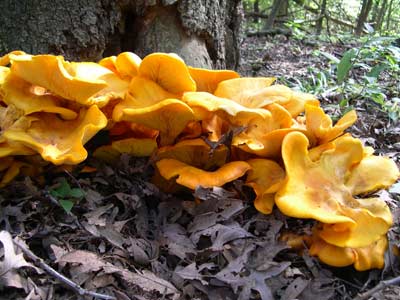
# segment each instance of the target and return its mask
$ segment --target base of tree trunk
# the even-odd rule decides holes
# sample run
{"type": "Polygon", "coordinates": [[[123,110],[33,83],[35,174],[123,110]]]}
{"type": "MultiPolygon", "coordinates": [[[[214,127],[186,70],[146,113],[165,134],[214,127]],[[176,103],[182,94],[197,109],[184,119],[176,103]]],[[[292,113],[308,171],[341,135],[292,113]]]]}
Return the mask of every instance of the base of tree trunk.
{"type": "Polygon", "coordinates": [[[125,51],[133,51],[142,57],[153,52],[175,52],[183,58],[187,64],[195,67],[238,68],[240,61],[240,46],[242,39],[241,27],[243,12],[240,0],[225,0],[217,1],[201,0],[197,1],[183,0],[142,1],[124,0],[87,0],[83,1],[63,0],[18,0],[5,0],[0,2],[0,25],[0,56],[17,49],[33,54],[47,53],[60,54],[71,60],[98,60],[105,56],[113,55],[125,51]]]}

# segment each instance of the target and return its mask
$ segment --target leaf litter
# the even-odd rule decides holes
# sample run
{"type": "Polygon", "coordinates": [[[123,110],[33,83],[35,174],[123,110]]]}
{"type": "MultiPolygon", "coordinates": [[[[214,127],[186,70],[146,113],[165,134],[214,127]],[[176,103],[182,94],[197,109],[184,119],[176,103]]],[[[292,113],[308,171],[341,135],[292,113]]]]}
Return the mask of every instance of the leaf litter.
{"type": "MultiPolygon", "coordinates": [[[[302,254],[292,250],[279,240],[281,233],[290,230],[308,231],[312,226],[309,221],[288,218],[277,211],[270,215],[261,215],[252,206],[253,195],[239,180],[225,188],[197,188],[193,194],[187,193],[172,195],[163,193],[150,183],[152,170],[147,160],[122,155],[119,162],[112,166],[89,159],[87,163],[98,171],[90,173],[60,173],[46,177],[44,189],[36,179],[27,178],[14,182],[0,193],[0,299],[83,299],[76,290],[69,288],[56,277],[50,275],[30,257],[21,253],[15,242],[26,242],[26,248],[58,272],[71,280],[82,289],[103,295],[107,299],[311,299],[350,299],[371,288],[382,280],[398,276],[400,272],[398,256],[388,250],[385,269],[359,273],[350,268],[335,268],[324,265],[308,255],[306,249],[302,254]],[[72,196],[72,206],[70,212],[59,202],[57,192],[67,200],[72,196]]],[[[376,109],[376,118],[369,118],[370,108],[360,104],[357,108],[360,118],[352,133],[381,153],[399,159],[399,127],[391,123],[376,109]]],[[[311,47],[291,47],[286,41],[280,50],[275,46],[270,52],[264,68],[247,71],[256,76],[268,76],[277,71],[298,76],[311,64],[321,64],[311,59],[311,47]],[[294,59],[289,55],[284,64],[280,62],[288,51],[292,51],[294,59]],[[295,54],[293,49],[305,52],[295,54]]],[[[392,207],[395,221],[400,218],[396,203],[400,198],[396,184],[392,190],[381,195],[392,207]]],[[[400,227],[397,221],[389,233],[391,245],[398,248],[400,244],[400,227]]],[[[396,288],[386,288],[375,295],[375,299],[395,299],[396,288]]],[[[102,299],[85,293],[84,299],[102,299]]],[[[246,54],[249,60],[254,54],[246,54]]],[[[257,53],[257,57],[264,57],[262,53],[257,53]]]]}

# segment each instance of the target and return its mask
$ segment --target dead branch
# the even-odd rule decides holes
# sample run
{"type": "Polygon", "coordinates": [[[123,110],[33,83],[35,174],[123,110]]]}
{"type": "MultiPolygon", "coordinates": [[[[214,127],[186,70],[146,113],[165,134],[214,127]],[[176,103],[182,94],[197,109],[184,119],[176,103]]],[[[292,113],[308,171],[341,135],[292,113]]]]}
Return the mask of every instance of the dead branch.
{"type": "Polygon", "coordinates": [[[376,293],[380,291],[389,286],[394,285],[398,285],[400,282],[400,276],[387,280],[380,281],[375,287],[361,294],[359,294],[353,299],[356,300],[363,300],[368,299],[376,293]]]}
{"type": "Polygon", "coordinates": [[[44,262],[44,260],[35,255],[33,252],[22,243],[14,239],[13,242],[18,248],[34,262],[34,264],[44,270],[50,275],[54,277],[64,284],[71,288],[75,292],[81,296],[90,296],[96,299],[111,300],[115,300],[117,299],[113,296],[106,295],[86,290],[71,280],[60,273],[44,262]]]}

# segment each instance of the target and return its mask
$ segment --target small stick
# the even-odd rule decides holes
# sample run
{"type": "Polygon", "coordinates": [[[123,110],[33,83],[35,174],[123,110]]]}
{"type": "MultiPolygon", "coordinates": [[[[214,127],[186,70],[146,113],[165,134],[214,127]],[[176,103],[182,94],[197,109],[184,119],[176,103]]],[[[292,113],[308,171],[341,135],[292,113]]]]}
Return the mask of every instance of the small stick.
{"type": "Polygon", "coordinates": [[[63,283],[71,288],[75,292],[81,296],[90,296],[94,297],[98,299],[109,300],[115,300],[117,299],[113,296],[106,295],[86,290],[68,278],[58,272],[50,266],[44,262],[45,261],[34,254],[34,253],[23,244],[18,241],[14,240],[12,241],[17,247],[21,249],[21,251],[31,259],[32,259],[35,264],[44,270],[50,275],[56,278],[63,283]]]}
{"type": "Polygon", "coordinates": [[[361,294],[359,294],[353,299],[356,300],[362,300],[367,299],[372,296],[372,295],[389,286],[394,285],[398,285],[400,282],[400,276],[399,276],[392,278],[392,279],[380,281],[375,287],[361,294]]]}

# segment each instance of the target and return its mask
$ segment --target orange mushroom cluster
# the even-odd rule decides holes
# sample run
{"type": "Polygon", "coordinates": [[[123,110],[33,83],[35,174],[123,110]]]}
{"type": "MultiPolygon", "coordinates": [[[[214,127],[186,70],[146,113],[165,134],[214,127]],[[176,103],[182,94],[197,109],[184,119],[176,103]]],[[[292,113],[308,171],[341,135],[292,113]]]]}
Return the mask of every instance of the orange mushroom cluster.
{"type": "Polygon", "coordinates": [[[334,124],[331,119],[322,109],[318,100],[312,95],[295,91],[283,85],[274,84],[275,78],[241,78],[236,72],[227,70],[216,71],[189,67],[175,54],[156,53],[148,55],[142,60],[134,54],[127,52],[97,62],[67,62],[61,56],[45,55],[30,55],[17,51],[0,58],[0,173],[3,185],[10,181],[29,161],[28,157],[38,154],[46,161],[56,164],[78,164],[88,157],[84,144],[101,130],[107,130],[111,142],[96,149],[93,156],[110,160],[123,153],[138,156],[151,156],[156,168],[154,182],[161,187],[171,191],[178,187],[195,190],[198,186],[207,187],[222,186],[241,177],[254,192],[256,209],[265,214],[271,213],[275,204],[284,214],[293,217],[317,220],[312,237],[307,238],[311,254],[319,257],[323,262],[335,266],[353,265],[359,270],[383,267],[383,254],[387,247],[386,234],[392,223],[392,215],[387,205],[380,198],[362,197],[368,193],[390,186],[399,178],[399,169],[390,159],[373,155],[373,150],[362,145],[361,141],[344,132],[356,121],[356,112],[350,111],[334,124]]]}

